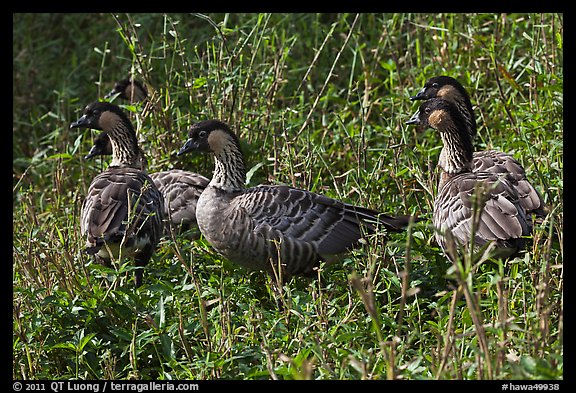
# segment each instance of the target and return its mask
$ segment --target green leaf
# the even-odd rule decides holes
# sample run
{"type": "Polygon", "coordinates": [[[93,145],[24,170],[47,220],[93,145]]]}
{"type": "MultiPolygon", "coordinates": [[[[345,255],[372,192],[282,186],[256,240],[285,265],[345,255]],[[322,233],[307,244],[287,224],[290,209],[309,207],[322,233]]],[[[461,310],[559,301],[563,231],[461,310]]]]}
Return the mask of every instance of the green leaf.
{"type": "Polygon", "coordinates": [[[250,182],[254,174],[258,169],[264,165],[264,163],[263,162],[259,162],[248,171],[246,175],[246,185],[250,184],[250,182]]]}
{"type": "Polygon", "coordinates": [[[78,352],[83,351],[84,347],[96,336],[96,333],[91,333],[87,335],[82,337],[79,342],[78,345],[78,352]]]}

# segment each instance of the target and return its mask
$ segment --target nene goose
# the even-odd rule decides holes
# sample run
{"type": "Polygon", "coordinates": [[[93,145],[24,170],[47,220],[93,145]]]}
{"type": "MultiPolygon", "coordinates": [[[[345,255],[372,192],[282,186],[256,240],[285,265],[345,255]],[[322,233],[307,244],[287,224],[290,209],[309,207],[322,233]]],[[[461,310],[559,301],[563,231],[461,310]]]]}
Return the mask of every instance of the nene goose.
{"type": "Polygon", "coordinates": [[[207,120],[194,124],[189,131],[188,139],[177,154],[181,155],[193,150],[212,153],[215,160],[215,168],[211,181],[199,198],[196,213],[200,231],[214,249],[231,261],[251,270],[263,270],[283,280],[296,275],[310,276],[321,261],[335,261],[338,255],[355,246],[363,235],[374,231],[380,224],[390,231],[401,231],[409,222],[410,216],[391,217],[370,209],[341,202],[312,192],[283,185],[262,185],[245,189],[246,174],[244,161],[238,137],[232,132],[227,124],[217,120],[207,120]]]}
{"type": "MultiPolygon", "coordinates": [[[[513,183],[519,194],[521,204],[528,212],[533,213],[538,217],[544,217],[544,204],[541,197],[528,181],[524,169],[520,163],[509,154],[495,150],[475,151],[472,158],[472,172],[486,172],[511,175],[514,179],[513,183]]],[[[437,97],[449,101],[455,105],[463,119],[466,128],[473,139],[477,133],[477,126],[469,94],[463,86],[454,78],[447,76],[436,76],[429,79],[421,90],[414,96],[410,97],[411,100],[427,100],[437,97]]]]}
{"type": "Polygon", "coordinates": [[[441,170],[438,192],[434,202],[433,225],[437,230],[435,236],[438,243],[449,258],[453,260],[457,257],[451,242],[452,238],[458,247],[473,244],[475,248],[481,248],[493,242],[495,247],[493,256],[498,257],[513,256],[525,246],[525,236],[530,235],[532,228],[531,218],[526,208],[522,206],[514,177],[506,173],[495,173],[487,171],[473,171],[473,151],[472,138],[458,107],[451,102],[440,98],[433,98],[423,103],[408,123],[430,127],[438,131],[444,144],[438,165],[441,170]]]}
{"type": "MultiPolygon", "coordinates": [[[[200,194],[209,183],[209,179],[197,173],[176,169],[150,173],[149,175],[164,198],[164,214],[167,231],[171,228],[180,233],[196,228],[196,204],[200,194]]],[[[109,98],[117,94],[120,98],[134,102],[140,102],[147,98],[147,89],[139,80],[125,79],[115,83],[114,89],[104,97],[109,98]]],[[[94,144],[85,158],[88,159],[96,156],[113,154],[107,132],[103,132],[95,139],[94,144]]],[[[145,157],[141,153],[142,169],[146,166],[145,157]]]]}
{"type": "Polygon", "coordinates": [[[106,132],[102,132],[95,138],[94,143],[89,152],[85,157],[87,159],[94,158],[92,157],[103,155],[112,155],[112,146],[109,138],[106,132]]]}
{"type": "Polygon", "coordinates": [[[133,126],[122,110],[114,104],[103,102],[95,102],[86,107],[82,116],[70,125],[70,128],[91,128],[107,132],[112,145],[112,161],[107,169],[100,173],[92,180],[82,207],[80,219],[82,236],[86,238],[86,252],[109,266],[111,259],[118,259],[122,257],[133,257],[138,268],[135,273],[137,287],[142,284],[143,268],[152,256],[162,233],[163,199],[150,177],[141,168],[143,154],[139,147],[133,126]]]}

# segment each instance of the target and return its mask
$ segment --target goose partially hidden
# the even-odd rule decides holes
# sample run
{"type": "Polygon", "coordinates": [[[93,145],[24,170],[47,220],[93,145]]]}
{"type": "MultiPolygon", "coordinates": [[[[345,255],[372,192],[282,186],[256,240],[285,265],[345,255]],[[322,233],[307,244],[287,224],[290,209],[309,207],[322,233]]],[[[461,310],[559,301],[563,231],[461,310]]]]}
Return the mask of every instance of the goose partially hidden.
{"type": "Polygon", "coordinates": [[[227,124],[217,120],[208,120],[194,124],[189,131],[189,138],[180,150],[178,156],[194,150],[212,153],[215,159],[215,168],[212,179],[198,200],[196,213],[199,229],[208,242],[221,254],[231,261],[251,270],[261,270],[281,275],[286,279],[295,275],[311,275],[319,265],[320,261],[328,261],[356,246],[363,236],[376,230],[379,225],[390,231],[401,231],[409,224],[410,216],[392,217],[374,210],[341,202],[312,192],[283,185],[263,185],[250,188],[245,188],[246,174],[244,161],[239,141],[227,124]]]}
{"type": "MultiPolygon", "coordinates": [[[[182,233],[191,230],[197,232],[196,206],[200,196],[209,183],[209,179],[199,174],[193,172],[177,169],[171,169],[169,170],[150,173],[150,176],[163,197],[164,201],[164,213],[166,221],[170,227],[178,233],[182,233]]],[[[196,237],[197,233],[192,234],[196,237]]]]}
{"type": "MultiPolygon", "coordinates": [[[[171,229],[179,233],[196,230],[196,204],[199,196],[209,182],[207,178],[197,173],[178,169],[168,170],[150,173],[149,175],[164,198],[164,214],[167,232],[171,229]]],[[[144,84],[136,79],[127,78],[116,82],[113,89],[104,98],[117,97],[130,102],[142,102],[147,98],[148,92],[144,84]]],[[[88,159],[98,156],[112,155],[112,148],[107,132],[103,132],[95,138],[94,143],[89,152],[84,158],[88,159]]],[[[147,165],[143,156],[141,160],[142,168],[147,165]]],[[[192,233],[194,238],[197,233],[192,233]]]]}
{"type": "Polygon", "coordinates": [[[143,169],[143,153],[139,147],[133,126],[122,110],[116,105],[105,102],[95,102],[86,107],[82,116],[70,125],[70,128],[90,128],[104,131],[108,136],[112,149],[112,160],[108,168],[99,174],[92,180],[82,207],[80,219],[81,233],[86,240],[86,252],[108,265],[111,259],[133,257],[138,268],[135,273],[137,287],[142,284],[143,270],[154,252],[162,233],[162,224],[164,208],[162,196],[152,180],[143,169]]]}
{"type": "Polygon", "coordinates": [[[116,82],[112,90],[107,93],[104,97],[106,99],[112,98],[116,96],[125,100],[131,103],[141,102],[145,100],[148,96],[148,91],[146,87],[143,83],[138,80],[131,78],[125,78],[127,79],[120,80],[116,82]]]}

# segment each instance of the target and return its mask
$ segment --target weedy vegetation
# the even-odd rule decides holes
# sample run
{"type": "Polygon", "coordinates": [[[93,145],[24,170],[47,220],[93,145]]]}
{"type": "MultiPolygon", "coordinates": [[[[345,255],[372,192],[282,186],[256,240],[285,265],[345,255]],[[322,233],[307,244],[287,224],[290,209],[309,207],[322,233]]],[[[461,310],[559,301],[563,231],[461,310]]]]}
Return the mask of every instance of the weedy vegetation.
{"type": "Polygon", "coordinates": [[[13,379],[563,379],[563,14],[13,14],[13,379]],[[132,74],[150,86],[149,103],[126,106],[148,158],[149,172],[178,167],[210,176],[213,166],[210,156],[176,156],[191,123],[212,117],[227,121],[242,139],[251,185],[262,183],[288,184],[393,214],[415,214],[426,219],[404,233],[372,236],[339,264],[323,266],[315,279],[296,278],[284,284],[279,300],[271,290],[271,280],[262,273],[249,272],[221,258],[203,239],[192,241],[174,234],[164,238],[147,268],[143,286],[135,290],[131,261],[121,261],[109,269],[94,262],[84,253],[78,218],[82,201],[92,177],[107,165],[108,159],[83,159],[98,132],[68,128],[87,104],[104,96],[116,81],[132,74]],[[404,125],[418,106],[409,100],[430,76],[445,74],[456,78],[470,91],[479,127],[476,149],[493,148],[512,153],[522,164],[550,210],[546,220],[536,228],[526,253],[511,261],[465,259],[453,267],[435,243],[430,221],[438,174],[435,168],[442,143],[437,133],[404,125]]]}

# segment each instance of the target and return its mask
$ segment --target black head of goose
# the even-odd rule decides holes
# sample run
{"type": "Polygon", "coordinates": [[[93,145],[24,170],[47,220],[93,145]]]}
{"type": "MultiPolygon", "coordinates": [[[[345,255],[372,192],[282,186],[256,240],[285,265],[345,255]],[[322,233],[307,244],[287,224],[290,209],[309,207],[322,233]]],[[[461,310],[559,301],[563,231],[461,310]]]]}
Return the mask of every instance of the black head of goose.
{"type": "Polygon", "coordinates": [[[438,131],[443,142],[443,148],[438,165],[441,171],[441,176],[434,204],[433,225],[437,230],[435,238],[449,258],[454,259],[447,237],[453,238],[459,246],[467,247],[471,242],[476,247],[484,247],[493,241],[495,248],[494,256],[505,257],[514,255],[524,247],[526,236],[530,235],[532,229],[531,222],[526,210],[522,207],[513,177],[505,173],[498,174],[489,172],[472,171],[472,139],[459,110],[452,102],[439,98],[433,98],[423,103],[408,123],[430,127],[438,131]]]}
{"type": "Polygon", "coordinates": [[[94,139],[94,143],[89,152],[84,158],[89,159],[98,156],[105,156],[112,155],[112,146],[109,138],[106,132],[102,132],[94,139]]]}
{"type": "MultiPolygon", "coordinates": [[[[133,257],[138,267],[146,266],[158,243],[162,232],[163,206],[163,199],[152,180],[141,167],[143,154],[139,147],[133,126],[123,111],[116,105],[105,102],[95,102],[86,107],[82,116],[70,125],[70,128],[90,128],[104,131],[108,134],[112,147],[112,161],[108,168],[96,176],[90,184],[87,195],[83,203],[80,217],[81,233],[86,239],[86,252],[107,264],[113,259],[124,257],[133,257]]],[[[142,285],[143,269],[136,269],[136,286],[142,285]]]]}
{"type": "MultiPolygon", "coordinates": [[[[513,183],[518,192],[522,206],[530,213],[534,214],[538,217],[543,217],[545,213],[544,204],[540,195],[527,179],[523,166],[510,154],[495,150],[487,150],[483,151],[474,151],[472,158],[472,172],[488,172],[496,174],[507,174],[514,179],[513,183]]],[[[428,100],[434,98],[441,98],[455,105],[463,119],[465,126],[473,139],[477,133],[477,125],[470,97],[463,85],[457,80],[449,76],[435,76],[426,81],[423,88],[414,96],[410,97],[411,100],[428,100]]]]}
{"type": "Polygon", "coordinates": [[[363,235],[374,231],[376,226],[380,224],[390,231],[401,231],[409,222],[410,216],[391,217],[371,209],[352,205],[305,190],[282,185],[262,185],[251,188],[245,188],[246,174],[243,156],[238,138],[230,129],[227,124],[217,120],[208,120],[194,124],[189,131],[189,138],[177,154],[181,155],[194,150],[214,154],[215,168],[211,181],[199,198],[196,212],[199,229],[206,239],[218,252],[231,261],[252,270],[282,273],[285,278],[296,275],[310,275],[322,260],[330,260],[355,246],[363,235]]]}
{"type": "Polygon", "coordinates": [[[145,100],[148,96],[148,91],[146,87],[143,83],[138,80],[130,78],[127,78],[116,82],[112,90],[104,96],[105,99],[109,99],[116,96],[125,100],[131,103],[141,102],[145,100]]]}

